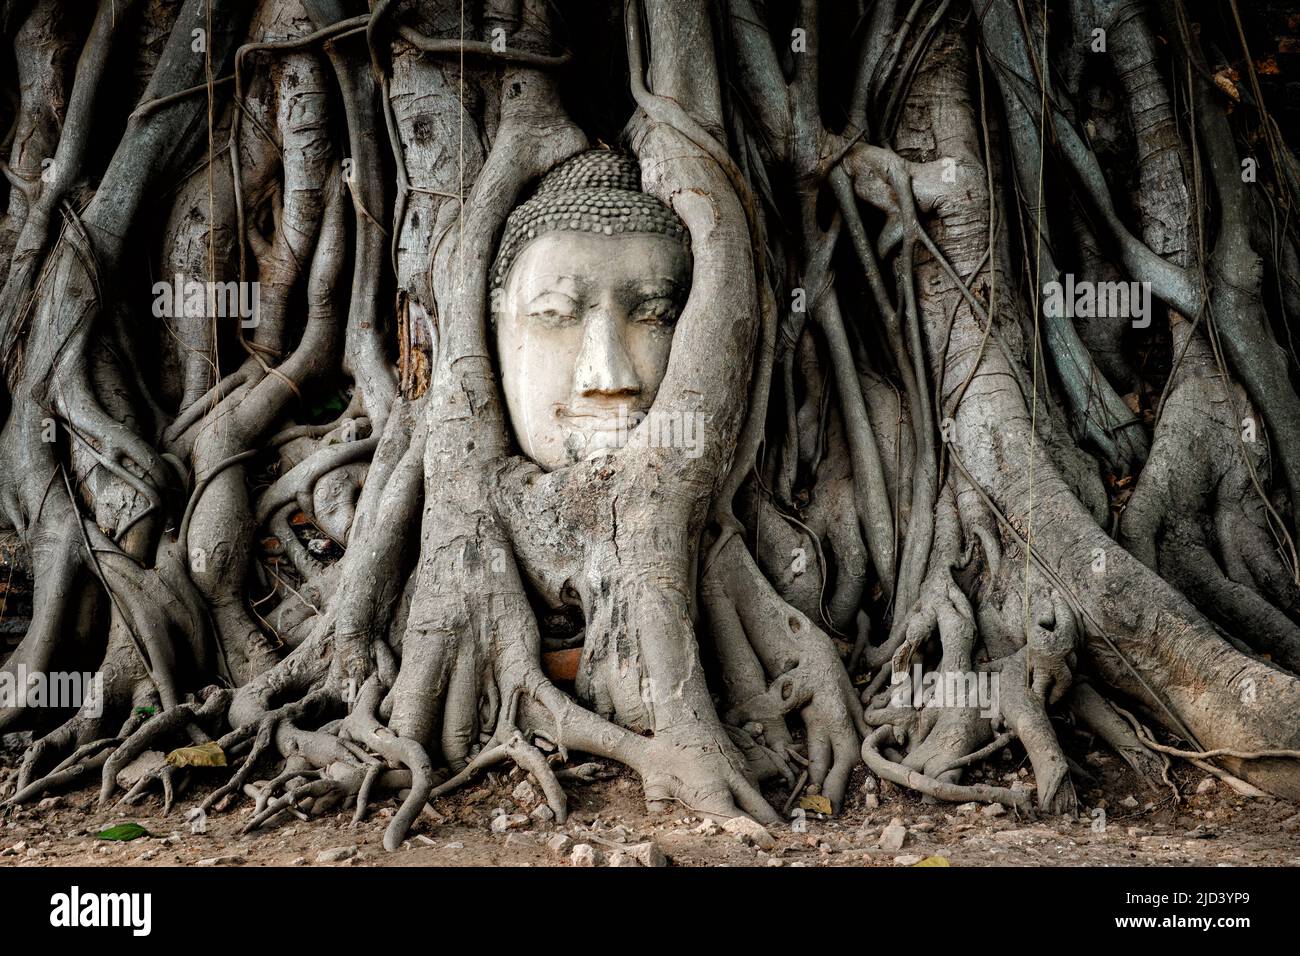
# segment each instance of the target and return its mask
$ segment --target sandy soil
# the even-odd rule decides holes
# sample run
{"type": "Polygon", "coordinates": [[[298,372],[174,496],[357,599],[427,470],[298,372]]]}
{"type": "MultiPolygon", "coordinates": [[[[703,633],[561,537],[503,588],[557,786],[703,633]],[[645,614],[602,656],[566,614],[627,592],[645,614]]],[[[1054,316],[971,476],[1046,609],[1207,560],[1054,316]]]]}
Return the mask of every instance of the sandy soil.
{"type": "MultiPolygon", "coordinates": [[[[966,806],[926,803],[912,793],[873,780],[859,767],[844,814],[832,820],[807,812],[804,821],[771,828],[772,846],[766,849],[723,830],[686,808],[664,814],[647,814],[634,776],[610,766],[608,778],[591,783],[567,783],[571,816],[563,826],[515,817],[518,827],[499,834],[490,829],[493,815],[526,813],[535,807],[520,772],[494,774],[437,802],[399,852],[385,854],[381,844],[383,825],[397,803],[391,800],[376,804],[368,819],[353,830],[350,810],[300,822],[291,818],[273,829],[241,836],[252,802],[244,799],[228,813],[207,815],[205,833],[192,833],[186,816],[198,796],[220,782],[225,771],[205,769],[167,817],[157,795],[134,807],[96,808],[91,789],[48,798],[44,805],[0,811],[0,866],[120,865],[143,866],[207,865],[496,866],[572,865],[572,844],[591,845],[600,866],[631,857],[619,848],[651,840],[674,866],[901,866],[940,856],[954,866],[1051,865],[1300,865],[1300,807],[1284,801],[1242,798],[1191,768],[1175,767],[1171,775],[1184,795],[1176,804],[1171,790],[1147,791],[1117,758],[1098,752],[1079,755],[1097,779],[1079,791],[1082,807],[1079,817],[1030,818],[966,806]],[[106,826],[135,821],[153,834],[126,843],[95,838],[106,826]],[[881,847],[882,831],[896,819],[907,830],[902,847],[881,847]],[[547,846],[559,833],[570,838],[563,851],[547,846]]],[[[976,778],[1032,787],[1030,772],[1007,755],[981,768],[976,778]]],[[[19,750],[0,750],[0,782],[13,774],[19,750]]]]}

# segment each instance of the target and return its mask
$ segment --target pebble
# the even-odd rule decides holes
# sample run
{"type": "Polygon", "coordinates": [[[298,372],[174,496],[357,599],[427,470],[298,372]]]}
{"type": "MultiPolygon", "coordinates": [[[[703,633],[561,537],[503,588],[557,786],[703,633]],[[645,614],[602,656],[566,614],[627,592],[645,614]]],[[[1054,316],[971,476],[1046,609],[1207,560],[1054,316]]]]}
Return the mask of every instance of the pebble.
{"type": "Polygon", "coordinates": [[[342,862],[356,856],[358,852],[357,846],[344,846],[327,849],[322,851],[317,854],[316,859],[316,863],[326,864],[342,862]]]}
{"type": "Polygon", "coordinates": [[[1004,816],[1007,811],[1005,806],[999,803],[992,803],[985,806],[981,811],[982,815],[990,818],[1004,816]]]}
{"type": "Polygon", "coordinates": [[[509,830],[516,830],[527,826],[529,822],[529,816],[520,813],[493,816],[490,827],[492,833],[503,833],[509,830]]]}
{"type": "Polygon", "coordinates": [[[738,839],[745,843],[756,845],[761,849],[771,851],[776,845],[776,841],[769,831],[760,824],[748,817],[740,816],[728,820],[723,826],[723,830],[734,835],[738,839]]]}
{"type": "Polygon", "coordinates": [[[212,866],[241,865],[246,862],[244,858],[236,855],[224,855],[214,857],[201,859],[197,861],[196,865],[201,866],[212,866]]]}
{"type": "Polygon", "coordinates": [[[568,836],[564,834],[555,834],[546,843],[548,850],[558,855],[565,855],[571,850],[574,844],[572,839],[568,836]]]}
{"type": "Polygon", "coordinates": [[[897,865],[904,866],[913,866],[918,863],[924,858],[919,855],[913,854],[894,856],[893,862],[897,865]]]}
{"type": "Polygon", "coordinates": [[[1217,786],[1217,782],[1215,778],[1211,777],[1204,777],[1197,785],[1195,793],[1201,795],[1214,791],[1217,786]]]}
{"type": "Polygon", "coordinates": [[[605,862],[604,854],[590,844],[583,843],[573,847],[569,858],[571,865],[578,867],[596,867],[605,862]]]}
{"type": "Polygon", "coordinates": [[[882,849],[889,851],[897,851],[903,847],[907,838],[907,831],[900,818],[895,817],[882,831],[878,842],[882,849]]]}
{"type": "Polygon", "coordinates": [[[657,844],[652,841],[648,841],[633,845],[627,848],[627,854],[636,860],[639,865],[647,867],[666,867],[668,863],[667,857],[657,844]]]}

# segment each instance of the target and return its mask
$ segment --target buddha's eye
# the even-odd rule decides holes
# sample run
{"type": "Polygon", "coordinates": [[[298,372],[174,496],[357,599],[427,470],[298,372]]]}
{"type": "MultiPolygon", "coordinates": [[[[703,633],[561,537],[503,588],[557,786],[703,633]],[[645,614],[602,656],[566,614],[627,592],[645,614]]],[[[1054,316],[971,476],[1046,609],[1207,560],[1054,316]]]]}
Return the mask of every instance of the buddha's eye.
{"type": "Polygon", "coordinates": [[[548,327],[558,328],[576,324],[578,319],[579,304],[569,296],[558,293],[548,293],[532,300],[527,306],[526,317],[530,322],[536,322],[548,327]]]}
{"type": "Polygon", "coordinates": [[[674,299],[666,296],[647,298],[637,305],[632,314],[633,321],[658,325],[671,326],[677,319],[680,312],[674,299]]]}

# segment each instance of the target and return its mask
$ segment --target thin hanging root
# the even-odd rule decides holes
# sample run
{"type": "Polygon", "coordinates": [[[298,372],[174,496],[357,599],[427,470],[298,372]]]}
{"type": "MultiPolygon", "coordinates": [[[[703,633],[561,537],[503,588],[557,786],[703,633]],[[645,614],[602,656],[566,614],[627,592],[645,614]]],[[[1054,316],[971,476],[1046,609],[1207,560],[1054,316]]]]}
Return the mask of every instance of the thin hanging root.
{"type": "Polygon", "coordinates": [[[783,806],[782,813],[783,817],[788,817],[794,804],[804,789],[809,779],[809,774],[807,769],[801,771],[791,791],[790,795],[783,806]]]}
{"type": "MultiPolygon", "coordinates": [[[[937,799],[955,803],[970,802],[996,803],[1027,812],[1031,809],[1031,798],[1029,794],[998,787],[977,784],[971,785],[952,784],[930,777],[889,760],[880,752],[879,745],[894,737],[894,729],[891,724],[876,729],[864,742],[862,749],[863,760],[876,775],[891,782],[937,799]]],[[[893,738],[899,744],[904,742],[893,738]]]]}
{"type": "Polygon", "coordinates": [[[1267,793],[1227,771],[1208,763],[1209,759],[1223,756],[1243,760],[1277,758],[1300,758],[1300,751],[1286,749],[1255,751],[1240,751],[1227,748],[1222,748],[1206,751],[1188,751],[1159,744],[1132,714],[1117,705],[1113,705],[1115,710],[1131,724],[1140,741],[1148,748],[1159,754],[1179,757],[1228,784],[1235,792],[1248,797],[1268,797],[1267,793]]]}

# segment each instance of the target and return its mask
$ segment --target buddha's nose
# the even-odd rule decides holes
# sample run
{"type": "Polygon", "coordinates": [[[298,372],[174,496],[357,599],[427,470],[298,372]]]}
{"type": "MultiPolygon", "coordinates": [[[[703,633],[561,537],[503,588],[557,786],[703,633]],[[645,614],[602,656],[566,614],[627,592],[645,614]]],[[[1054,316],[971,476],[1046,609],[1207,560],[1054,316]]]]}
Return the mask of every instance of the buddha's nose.
{"type": "Polygon", "coordinates": [[[592,310],[584,322],[583,340],[574,371],[574,385],[576,393],[583,396],[629,396],[639,394],[643,388],[623,335],[624,321],[608,308],[592,310]]]}

